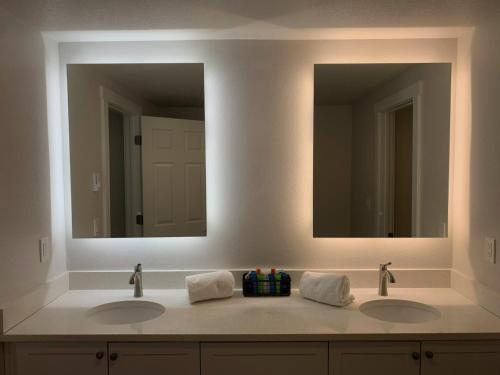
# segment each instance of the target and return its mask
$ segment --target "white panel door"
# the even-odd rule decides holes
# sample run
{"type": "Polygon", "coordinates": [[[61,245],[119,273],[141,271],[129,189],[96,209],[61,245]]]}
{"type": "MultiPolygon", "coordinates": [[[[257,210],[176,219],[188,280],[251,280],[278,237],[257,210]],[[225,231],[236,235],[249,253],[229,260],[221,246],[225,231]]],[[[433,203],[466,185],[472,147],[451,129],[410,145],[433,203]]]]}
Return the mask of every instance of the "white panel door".
{"type": "Polygon", "coordinates": [[[205,162],[205,139],[204,122],[200,121],[142,116],[142,139],[143,205],[144,227],[144,237],[191,236],[202,236],[206,234],[205,162]]]}

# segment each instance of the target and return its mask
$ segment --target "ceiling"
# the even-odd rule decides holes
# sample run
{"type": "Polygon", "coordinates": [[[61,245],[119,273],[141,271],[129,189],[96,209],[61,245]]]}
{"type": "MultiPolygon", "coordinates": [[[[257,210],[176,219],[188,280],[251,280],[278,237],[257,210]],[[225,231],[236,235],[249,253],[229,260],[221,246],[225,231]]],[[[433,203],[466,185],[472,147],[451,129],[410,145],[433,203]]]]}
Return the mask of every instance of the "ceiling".
{"type": "Polygon", "coordinates": [[[120,85],[132,93],[160,107],[204,107],[204,64],[171,63],[169,64],[97,64],[87,65],[88,68],[120,85]]]}
{"type": "Polygon", "coordinates": [[[312,28],[375,27],[473,26],[478,18],[494,13],[498,14],[498,0],[309,0],[213,0],[209,1],[193,0],[104,0],[0,0],[0,6],[27,23],[43,31],[68,30],[149,30],[153,29],[174,30],[200,29],[229,31],[247,27],[257,30],[264,25],[271,25],[289,30],[306,30],[312,28]]]}
{"type": "Polygon", "coordinates": [[[351,104],[372,91],[379,85],[396,77],[411,66],[416,64],[320,64],[315,66],[314,100],[316,105],[344,105],[351,104]]]}

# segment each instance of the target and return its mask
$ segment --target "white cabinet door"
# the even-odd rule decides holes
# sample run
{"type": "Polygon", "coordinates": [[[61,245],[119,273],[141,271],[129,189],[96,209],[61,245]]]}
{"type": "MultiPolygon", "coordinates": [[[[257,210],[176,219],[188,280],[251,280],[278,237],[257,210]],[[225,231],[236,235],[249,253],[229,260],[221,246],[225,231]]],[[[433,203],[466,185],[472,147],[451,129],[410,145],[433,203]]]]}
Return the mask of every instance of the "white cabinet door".
{"type": "Polygon", "coordinates": [[[153,117],[141,117],[142,135],[143,209],[144,220],[143,227],[145,237],[167,236],[202,236],[206,234],[205,160],[205,137],[204,122],[200,121],[153,117]]]}
{"type": "Polygon", "coordinates": [[[300,375],[328,375],[328,343],[302,343],[212,343],[202,344],[202,375],[244,375],[267,374],[300,375]]]}
{"type": "Polygon", "coordinates": [[[490,375],[500,375],[500,342],[471,342],[463,341],[453,342],[449,342],[424,342],[422,345],[422,375],[467,375],[471,374],[490,375]]]}
{"type": "Polygon", "coordinates": [[[143,374],[152,375],[199,375],[199,343],[109,343],[109,375],[139,375],[143,374]]]}
{"type": "Polygon", "coordinates": [[[7,374],[13,375],[107,375],[107,352],[105,343],[21,343],[11,345],[12,353],[12,360],[9,364],[7,374]]]}
{"type": "Polygon", "coordinates": [[[331,343],[330,358],[332,375],[363,375],[367,374],[372,375],[419,375],[420,367],[420,343],[416,342],[347,342],[345,343],[331,343]]]}

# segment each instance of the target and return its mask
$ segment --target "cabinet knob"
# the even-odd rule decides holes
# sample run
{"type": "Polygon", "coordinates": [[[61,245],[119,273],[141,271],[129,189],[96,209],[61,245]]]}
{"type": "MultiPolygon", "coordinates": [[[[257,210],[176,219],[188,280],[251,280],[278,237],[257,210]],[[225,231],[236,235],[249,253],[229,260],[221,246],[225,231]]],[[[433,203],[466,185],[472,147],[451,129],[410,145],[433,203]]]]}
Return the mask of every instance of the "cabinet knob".
{"type": "Polygon", "coordinates": [[[96,353],[96,358],[99,360],[103,359],[104,355],[104,352],[100,351],[96,353]]]}
{"type": "Polygon", "coordinates": [[[116,361],[118,358],[118,354],[116,353],[111,353],[109,358],[110,358],[111,361],[116,361]]]}
{"type": "Polygon", "coordinates": [[[425,355],[428,359],[432,359],[434,357],[434,353],[431,351],[427,351],[426,350],[425,355]]]}
{"type": "Polygon", "coordinates": [[[420,358],[420,353],[416,352],[413,352],[411,355],[414,360],[419,360],[420,358]]]}

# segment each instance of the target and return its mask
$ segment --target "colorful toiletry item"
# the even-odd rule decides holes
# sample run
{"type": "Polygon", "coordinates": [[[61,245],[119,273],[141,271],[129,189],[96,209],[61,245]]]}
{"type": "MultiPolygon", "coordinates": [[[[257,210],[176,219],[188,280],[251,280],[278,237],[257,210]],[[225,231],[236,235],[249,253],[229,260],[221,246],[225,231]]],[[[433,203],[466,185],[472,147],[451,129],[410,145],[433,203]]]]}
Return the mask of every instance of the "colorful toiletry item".
{"type": "Polygon", "coordinates": [[[291,280],[289,275],[283,271],[278,271],[274,268],[271,268],[269,272],[263,272],[261,268],[256,268],[257,270],[248,272],[243,275],[243,294],[246,296],[286,296],[290,295],[291,289],[291,280]]]}

